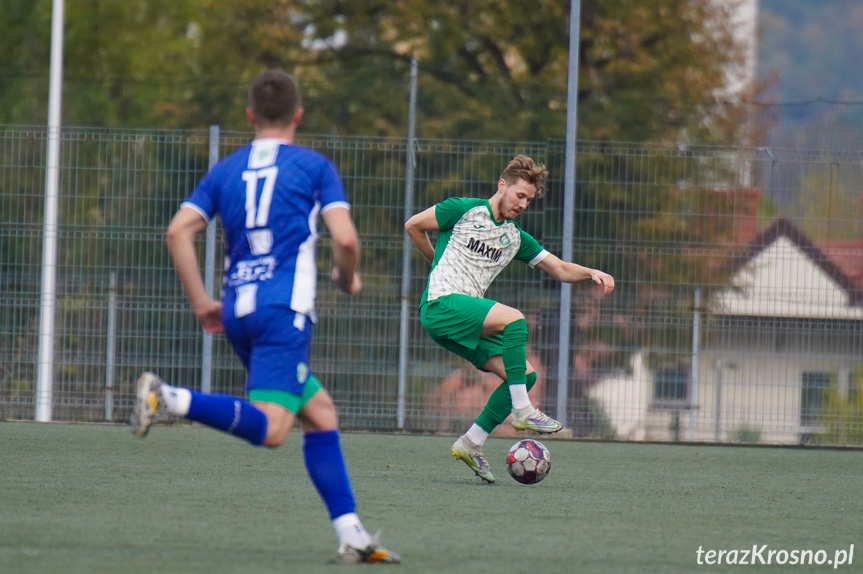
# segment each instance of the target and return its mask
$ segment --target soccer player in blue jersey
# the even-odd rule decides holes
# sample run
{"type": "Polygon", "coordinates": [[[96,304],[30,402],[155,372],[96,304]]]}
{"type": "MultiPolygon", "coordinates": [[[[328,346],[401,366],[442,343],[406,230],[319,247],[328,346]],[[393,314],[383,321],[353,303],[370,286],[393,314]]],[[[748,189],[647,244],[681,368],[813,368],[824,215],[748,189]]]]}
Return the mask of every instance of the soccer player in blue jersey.
{"type": "Polygon", "coordinates": [[[317,153],[292,143],[303,116],[298,85],[292,76],[278,69],[259,74],[250,87],[247,116],[255,131],[255,141],[222,160],[205,176],[171,221],[167,234],[168,249],[195,314],[206,333],[224,333],[248,371],[248,401],[226,395],[210,395],[166,384],[153,373],[144,372],[137,382],[137,401],[130,419],[136,436],[145,436],[160,409],[237,436],[255,445],[278,447],[284,443],[297,418],[304,432],[303,452],[307,471],[328,510],[339,540],[336,561],[344,563],[399,563],[400,557],[379,544],[379,535],[370,535],[359,520],[339,440],[336,406],[309,368],[310,345],[315,315],[317,222],[320,215],[331,234],[333,249],[332,281],[346,294],[357,294],[362,287],[357,267],[361,248],[338,173],[330,160],[317,153]],[[228,263],[222,301],[212,300],[203,285],[193,240],[217,213],[221,218],[226,240],[228,263]]]}
{"type": "Polygon", "coordinates": [[[463,462],[483,480],[492,484],[495,479],[481,450],[489,434],[509,416],[514,429],[550,433],[561,431],[562,424],[534,407],[527,395],[538,377],[526,357],[527,323],[521,311],[483,297],[485,292],[499,273],[514,259],[540,269],[559,281],[572,283],[590,280],[602,287],[604,297],[614,290],[614,278],[607,273],[561,260],[547,251],[513,221],[538,197],[542,197],[548,172],[545,166],[524,155],[518,155],[506,166],[490,199],[450,198],[411,217],[405,224],[407,234],[432,267],[420,307],[421,324],[436,343],[467,360],[479,369],[496,375],[504,381],[493,393],[476,421],[451,447],[452,455],[463,462]],[[427,232],[437,232],[436,245],[432,245],[427,232]]]}

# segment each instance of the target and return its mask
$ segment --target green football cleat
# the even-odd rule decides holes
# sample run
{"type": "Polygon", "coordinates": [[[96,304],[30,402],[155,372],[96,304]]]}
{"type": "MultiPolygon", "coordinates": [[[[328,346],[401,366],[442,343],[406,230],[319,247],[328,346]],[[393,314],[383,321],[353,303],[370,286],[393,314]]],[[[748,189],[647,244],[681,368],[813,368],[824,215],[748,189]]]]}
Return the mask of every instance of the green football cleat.
{"type": "Polygon", "coordinates": [[[137,397],[130,420],[133,433],[139,437],[143,437],[148,433],[149,429],[155,421],[157,412],[163,407],[161,387],[162,381],[158,376],[150,372],[143,372],[136,383],[137,397]]]}
{"type": "Polygon", "coordinates": [[[371,564],[396,564],[401,562],[401,558],[398,554],[383,547],[380,542],[380,530],[372,536],[370,544],[362,549],[355,548],[346,543],[340,544],[335,559],[337,563],[344,564],[373,563],[371,564]]]}
{"type": "Polygon", "coordinates": [[[489,483],[494,483],[495,479],[481,450],[472,448],[464,441],[464,437],[460,437],[453,444],[451,448],[451,452],[454,457],[461,460],[483,480],[489,483]]]}
{"type": "Polygon", "coordinates": [[[512,415],[511,423],[514,428],[519,431],[530,430],[548,434],[560,431],[563,427],[560,422],[550,417],[542,412],[538,409],[534,409],[534,411],[522,417],[516,417],[514,412],[512,415]]]}

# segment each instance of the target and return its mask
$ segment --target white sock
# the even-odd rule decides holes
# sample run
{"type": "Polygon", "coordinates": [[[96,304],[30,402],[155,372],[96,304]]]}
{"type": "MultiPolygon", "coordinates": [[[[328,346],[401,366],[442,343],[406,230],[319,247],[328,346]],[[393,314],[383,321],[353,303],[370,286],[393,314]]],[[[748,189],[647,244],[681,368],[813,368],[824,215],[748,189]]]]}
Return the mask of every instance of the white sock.
{"type": "Polygon", "coordinates": [[[340,543],[345,543],[354,548],[361,549],[365,549],[371,542],[371,537],[365,529],[359,519],[357,513],[348,513],[333,519],[332,523],[335,529],[340,543]]]}
{"type": "Polygon", "coordinates": [[[162,397],[165,402],[167,410],[174,415],[183,416],[187,416],[191,401],[191,394],[188,389],[175,387],[163,383],[161,386],[162,397]]]}
{"type": "Polygon", "coordinates": [[[513,410],[520,410],[532,406],[528,396],[526,384],[510,384],[508,386],[511,396],[513,406],[513,410]]]}
{"type": "Polygon", "coordinates": [[[474,423],[463,436],[474,445],[480,449],[490,434],[474,423]]]}

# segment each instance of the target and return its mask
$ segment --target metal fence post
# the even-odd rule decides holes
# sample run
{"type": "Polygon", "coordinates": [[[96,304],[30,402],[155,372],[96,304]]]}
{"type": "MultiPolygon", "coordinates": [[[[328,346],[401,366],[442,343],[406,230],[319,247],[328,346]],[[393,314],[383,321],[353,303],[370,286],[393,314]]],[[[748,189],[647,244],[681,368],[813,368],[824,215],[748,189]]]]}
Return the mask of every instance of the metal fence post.
{"type": "MultiPolygon", "coordinates": [[[[216,241],[216,222],[213,218],[207,226],[205,260],[204,270],[205,288],[211,297],[215,297],[215,263],[216,241]]],[[[201,393],[211,393],[212,383],[213,338],[211,334],[204,332],[202,344],[201,393]]],[[[218,125],[211,125],[209,132],[209,171],[215,166],[219,159],[219,141],[220,133],[218,125]]]]}
{"type": "Polygon", "coordinates": [[[715,406],[714,437],[716,442],[720,442],[721,438],[721,409],[723,377],[723,360],[718,358],[715,362],[716,381],[715,398],[715,406]]]}
{"type": "MultiPolygon", "coordinates": [[[[580,0],[571,0],[567,110],[564,205],[564,217],[562,239],[562,259],[568,262],[572,261],[575,199],[575,179],[578,73],[578,62],[580,7],[580,0]]],[[[571,284],[562,282],[561,287],[557,395],[556,416],[566,428],[568,419],[567,408],[570,350],[571,302],[571,284]]]]}
{"type": "MultiPolygon", "coordinates": [[[[409,325],[408,317],[410,289],[412,244],[406,233],[404,233],[403,242],[403,266],[401,286],[401,298],[399,354],[397,406],[397,429],[403,429],[405,424],[407,373],[409,325]]],[[[409,110],[409,130],[407,144],[406,188],[404,211],[404,219],[407,220],[412,214],[414,199],[414,189],[413,185],[415,162],[415,149],[416,111],[418,64],[417,59],[413,58],[411,64],[410,101],[409,110]]]]}
{"type": "Polygon", "coordinates": [[[113,271],[109,273],[108,306],[108,317],[106,351],[106,370],[105,393],[105,421],[111,421],[113,416],[113,394],[114,386],[116,327],[117,291],[117,273],[113,271]]]}
{"type": "Polygon", "coordinates": [[[45,207],[43,230],[42,283],[36,395],[35,400],[35,421],[50,422],[52,418],[55,329],[57,250],[61,126],[62,120],[62,56],[64,36],[64,0],[54,0],[52,7],[49,92],[48,146],[46,162],[45,207]]]}
{"type": "Polygon", "coordinates": [[[693,317],[691,363],[689,399],[689,441],[695,441],[697,421],[697,412],[696,408],[697,400],[697,389],[699,350],[699,345],[701,310],[701,288],[696,288],[694,292],[694,308],[693,317]]]}

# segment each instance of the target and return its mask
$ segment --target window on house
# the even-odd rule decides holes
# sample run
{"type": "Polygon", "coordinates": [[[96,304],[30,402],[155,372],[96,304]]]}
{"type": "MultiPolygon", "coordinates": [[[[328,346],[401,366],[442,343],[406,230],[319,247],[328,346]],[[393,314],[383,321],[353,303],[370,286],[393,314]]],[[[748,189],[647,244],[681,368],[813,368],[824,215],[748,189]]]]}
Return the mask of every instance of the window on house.
{"type": "Polygon", "coordinates": [[[655,372],[654,387],[654,400],[659,401],[684,401],[688,399],[689,389],[689,377],[690,371],[689,367],[682,367],[676,367],[659,369],[655,372]]]}
{"type": "Polygon", "coordinates": [[[823,372],[804,372],[802,376],[801,413],[801,426],[813,426],[817,424],[819,412],[823,405],[825,392],[823,392],[831,386],[831,374],[823,372]]]}

